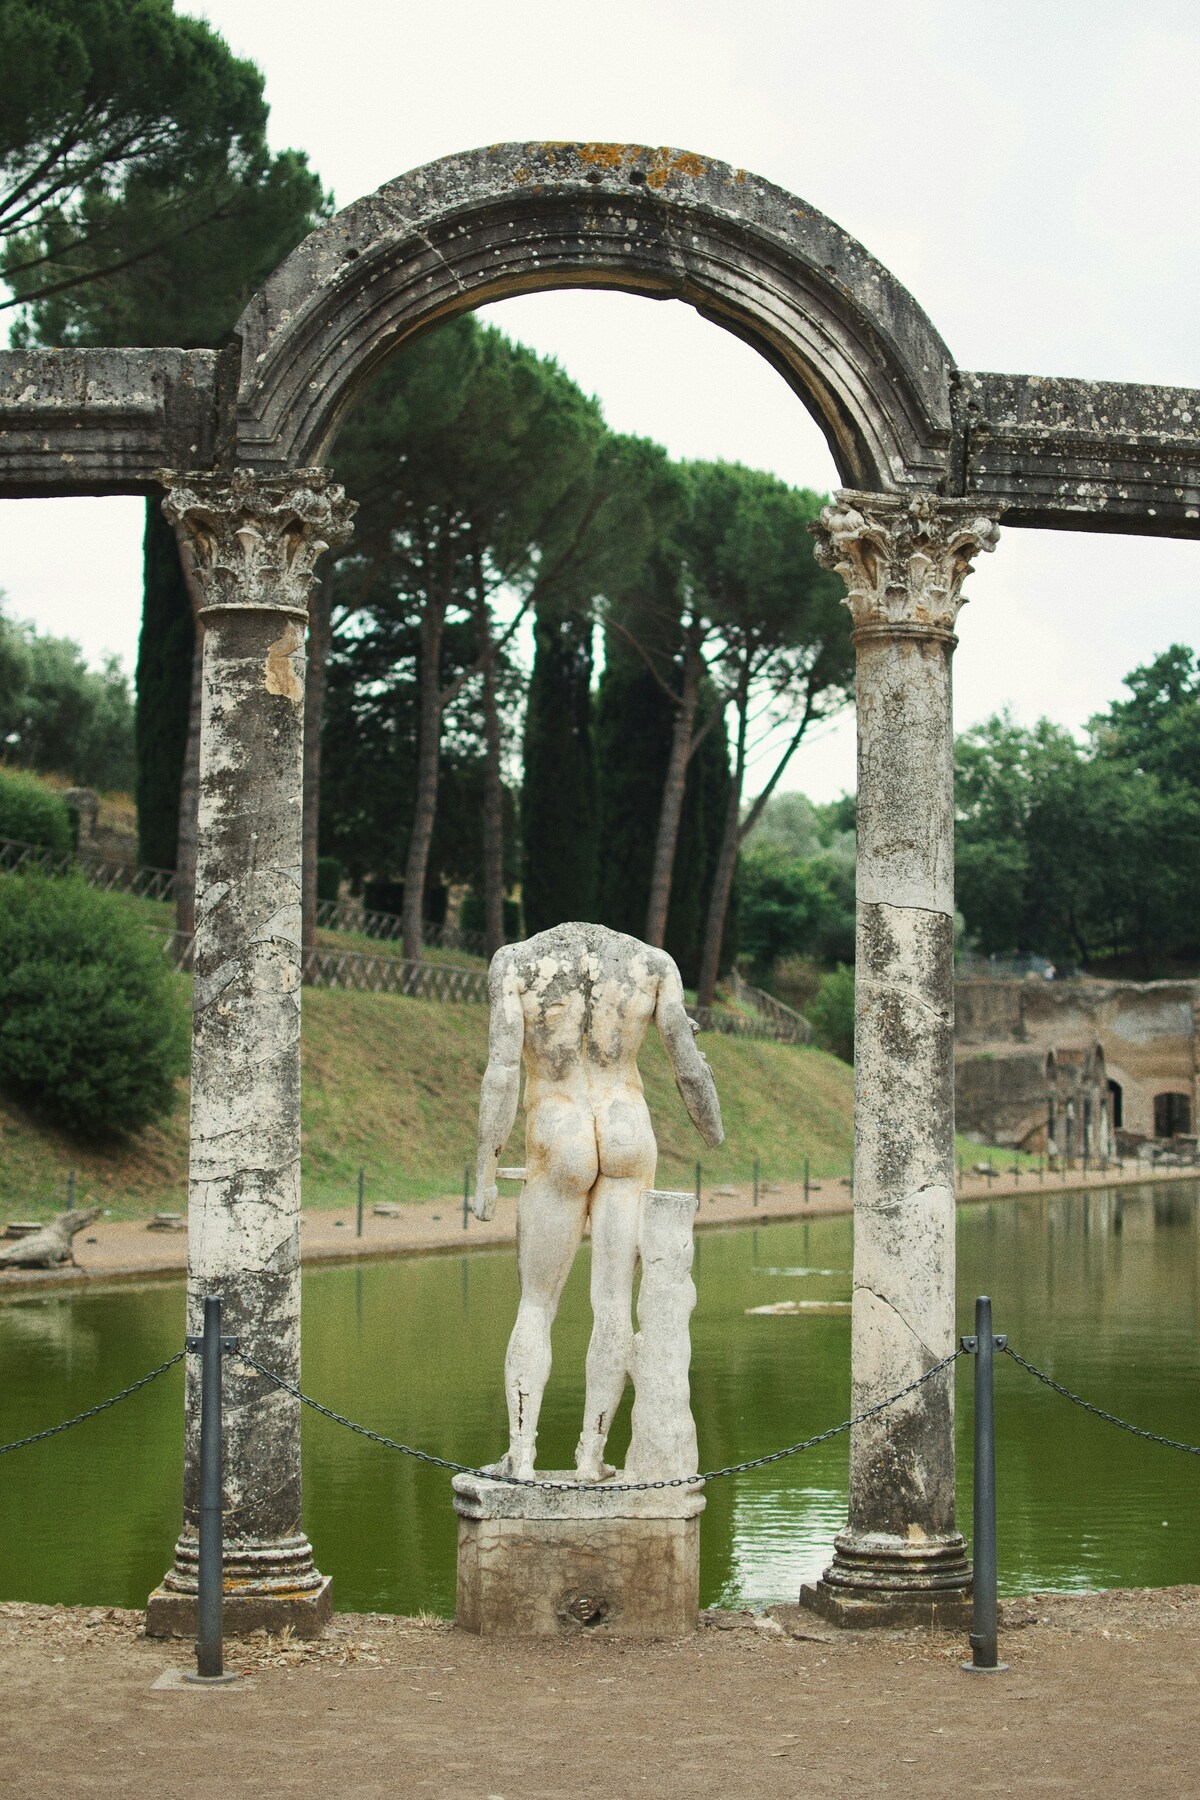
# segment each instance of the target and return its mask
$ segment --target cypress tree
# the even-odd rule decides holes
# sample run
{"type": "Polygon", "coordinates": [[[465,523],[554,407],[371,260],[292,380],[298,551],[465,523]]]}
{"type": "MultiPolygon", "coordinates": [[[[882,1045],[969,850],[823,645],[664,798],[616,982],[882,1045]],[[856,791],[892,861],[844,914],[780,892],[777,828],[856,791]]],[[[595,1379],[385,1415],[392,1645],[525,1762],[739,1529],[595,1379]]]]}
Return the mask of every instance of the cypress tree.
{"type": "Polygon", "coordinates": [[[659,809],[671,734],[671,704],[652,674],[612,630],[606,635],[606,666],[600,682],[596,711],[598,872],[597,877],[597,911],[600,922],[640,938],[644,930],[659,809]]]}
{"type": "Polygon", "coordinates": [[[523,895],[526,932],[531,935],[571,919],[593,920],[596,915],[596,801],[591,726],[591,686],[594,627],[591,618],[549,606],[535,616],[535,662],[530,681],[524,743],[524,775],[522,795],[523,895]]]}
{"type": "Polygon", "coordinates": [[[136,671],[136,787],[139,857],[143,864],[172,870],[176,867],[180,794],[188,727],[194,641],[194,626],[191,604],[181,565],[174,531],[164,518],[157,497],[147,500],[144,542],[144,604],[136,671]]]}

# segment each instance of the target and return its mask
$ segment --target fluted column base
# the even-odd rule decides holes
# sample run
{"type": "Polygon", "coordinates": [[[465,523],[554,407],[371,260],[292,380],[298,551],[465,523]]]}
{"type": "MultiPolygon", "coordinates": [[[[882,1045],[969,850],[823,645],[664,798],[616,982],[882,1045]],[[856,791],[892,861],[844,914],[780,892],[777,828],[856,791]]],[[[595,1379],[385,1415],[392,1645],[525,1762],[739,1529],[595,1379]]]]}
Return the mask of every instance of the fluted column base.
{"type": "MultiPolygon", "coordinates": [[[[228,1541],[224,1546],[222,1623],[225,1636],[239,1637],[264,1629],[276,1635],[287,1626],[296,1638],[316,1638],[332,1614],[332,1580],[315,1569],[310,1543],[302,1532],[285,1538],[269,1540],[249,1539],[228,1541]]],[[[198,1538],[186,1529],[177,1542],[175,1564],[147,1600],[146,1631],[147,1637],[195,1637],[198,1627],[198,1538]]]]}
{"type": "Polygon", "coordinates": [[[799,1601],[834,1625],[849,1628],[883,1627],[896,1629],[969,1630],[972,1612],[972,1571],[962,1534],[955,1532],[944,1538],[916,1540],[885,1535],[844,1532],[835,1539],[835,1559],[816,1584],[804,1584],[799,1601]]]}

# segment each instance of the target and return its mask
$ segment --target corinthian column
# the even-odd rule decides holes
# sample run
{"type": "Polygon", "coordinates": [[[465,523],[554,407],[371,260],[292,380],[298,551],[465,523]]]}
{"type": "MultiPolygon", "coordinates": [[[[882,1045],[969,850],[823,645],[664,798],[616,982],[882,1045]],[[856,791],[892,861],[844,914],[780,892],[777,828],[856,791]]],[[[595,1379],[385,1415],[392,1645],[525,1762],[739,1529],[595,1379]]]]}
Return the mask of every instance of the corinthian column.
{"type": "MultiPolygon", "coordinates": [[[[856,1414],[917,1379],[953,1349],[955,1332],[955,1240],[953,1006],[954,829],[951,664],[962,585],[975,555],[996,545],[998,526],[968,501],[841,492],[815,527],[818,560],[846,581],[857,655],[858,775],[852,1407],[856,1414]]],[[[950,1368],[852,1432],[848,1528],[837,1538],[834,1562],[804,1599],[838,1624],[960,1623],[972,1579],[963,1538],[955,1527],[954,1374],[950,1368]]]]}
{"type": "MultiPolygon", "coordinates": [[[[224,1295],[223,1328],[266,1366],[295,1383],[300,1373],[299,1233],[302,766],[306,623],[315,563],[323,550],[346,539],[353,507],[323,469],[281,475],[163,473],[164,512],[193,545],[202,592],[203,649],[190,1132],[188,1331],[199,1334],[205,1294],[224,1295]]],[[[317,1571],[301,1523],[299,1405],[229,1356],[224,1365],[225,1629],[233,1633],[290,1625],[297,1635],[313,1635],[330,1613],[330,1582],[317,1571]]],[[[196,1629],[199,1493],[199,1369],[189,1357],[185,1401],[184,1522],[172,1569],[147,1603],[150,1635],[190,1635],[196,1629]]]]}

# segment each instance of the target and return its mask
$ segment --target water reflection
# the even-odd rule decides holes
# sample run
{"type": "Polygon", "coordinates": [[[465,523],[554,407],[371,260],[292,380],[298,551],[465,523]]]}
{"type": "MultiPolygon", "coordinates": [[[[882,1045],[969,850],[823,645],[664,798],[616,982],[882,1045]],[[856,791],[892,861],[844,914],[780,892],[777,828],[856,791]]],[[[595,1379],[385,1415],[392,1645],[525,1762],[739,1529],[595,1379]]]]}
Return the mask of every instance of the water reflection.
{"type": "MultiPolygon", "coordinates": [[[[974,1293],[992,1293],[998,1329],[1058,1379],[1152,1429],[1195,1442],[1200,1435],[1200,1243],[1194,1185],[1081,1195],[1046,1194],[965,1209],[959,1217],[960,1329],[970,1329],[974,1293]]],[[[314,1271],[304,1279],[305,1385],[321,1399],[387,1434],[472,1464],[493,1457],[506,1441],[501,1363],[517,1300],[515,1258],[506,1251],[314,1271]]],[[[693,1395],[703,1462],[711,1468],[776,1449],[847,1415],[851,1227],[849,1218],[706,1233],[699,1239],[693,1395]]],[[[1162,1584],[1200,1579],[1195,1460],[1141,1443],[1076,1412],[1003,1359],[998,1368],[1000,1554],[1005,1588],[1162,1584]]],[[[154,1388],[64,1438],[5,1458],[0,1489],[0,1596],[139,1604],[167,1566],[178,1524],[181,1384],[175,1371],[154,1388]]],[[[306,1525],[342,1608],[453,1610],[454,1530],[446,1477],[305,1415],[306,1525]]],[[[170,1354],[183,1331],[182,1289],[174,1286],[25,1300],[0,1307],[0,1441],[82,1409],[170,1354]]],[[[712,1484],[702,1536],[704,1604],[753,1602],[792,1595],[821,1569],[845,1517],[847,1443],[843,1437],[758,1474],[712,1484]]],[[[543,1413],[541,1465],[568,1466],[579,1428],[588,1317],[586,1251],[571,1276],[554,1339],[555,1366],[543,1413]]],[[[960,1363],[960,1517],[970,1520],[970,1367],[960,1363]]],[[[619,1457],[628,1441],[628,1398],[611,1440],[619,1457]]]]}

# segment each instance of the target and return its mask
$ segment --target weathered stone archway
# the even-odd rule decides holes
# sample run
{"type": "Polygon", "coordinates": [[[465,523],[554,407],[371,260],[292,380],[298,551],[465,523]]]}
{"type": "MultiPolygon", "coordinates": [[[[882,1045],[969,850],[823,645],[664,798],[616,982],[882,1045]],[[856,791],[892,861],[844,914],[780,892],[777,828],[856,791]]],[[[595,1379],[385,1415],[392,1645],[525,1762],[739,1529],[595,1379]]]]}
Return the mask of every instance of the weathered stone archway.
{"type": "MultiPolygon", "coordinates": [[[[860,246],[814,209],[754,176],[688,153],[623,145],[538,143],[475,151],[409,174],[349,208],[297,248],[248,306],[229,350],[0,352],[0,494],[152,492],[162,470],[169,512],[191,533],[207,602],[193,1054],[189,1304],[194,1328],[202,1293],[223,1287],[229,1326],[262,1361],[291,1379],[299,1375],[299,1160],[300,812],[305,618],[317,557],[347,534],[353,508],[318,463],[360,385],[405,338],[486,301],[545,287],[598,286],[682,300],[747,340],[781,373],[821,423],[846,488],[825,514],[818,553],[846,579],[858,655],[859,825],[853,1384],[856,1411],[924,1372],[951,1349],[954,1329],[952,656],[963,582],[976,554],[995,545],[997,522],[1200,537],[1200,395],[1185,390],[962,372],[913,298],[860,246]]],[[[837,1618],[929,1618],[960,1605],[970,1574],[954,1518],[953,1394],[948,1371],[853,1436],[849,1525],[817,1598],[837,1618]]],[[[237,1585],[233,1621],[315,1627],[330,1602],[301,1529],[298,1404],[236,1364],[229,1369],[227,1572],[237,1585]]],[[[174,1568],[152,1606],[153,1629],[190,1628],[195,1588],[195,1388],[189,1383],[185,1525],[174,1568]]]]}
{"type": "Polygon", "coordinates": [[[604,287],[686,303],[754,345],[800,395],[824,428],[843,483],[856,488],[936,488],[944,481],[951,433],[950,354],[914,300],[863,248],[823,215],[749,173],[684,152],[605,144],[536,144],[478,150],[402,177],[349,208],[303,243],[272,276],[239,320],[242,354],[236,423],[238,460],[262,470],[320,462],[361,381],[405,338],[472,307],[520,293],[573,286],[604,287]]]}

